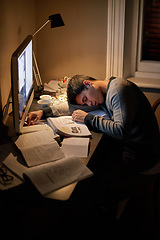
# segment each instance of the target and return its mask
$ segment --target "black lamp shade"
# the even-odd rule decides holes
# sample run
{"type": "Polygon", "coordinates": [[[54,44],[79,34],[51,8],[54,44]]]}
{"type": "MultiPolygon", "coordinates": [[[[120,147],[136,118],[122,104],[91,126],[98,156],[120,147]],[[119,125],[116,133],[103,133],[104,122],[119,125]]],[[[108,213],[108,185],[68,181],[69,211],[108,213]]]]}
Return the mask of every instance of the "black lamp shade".
{"type": "Polygon", "coordinates": [[[49,20],[51,20],[51,28],[56,28],[57,27],[64,26],[64,23],[60,14],[56,14],[49,16],[49,20]]]}

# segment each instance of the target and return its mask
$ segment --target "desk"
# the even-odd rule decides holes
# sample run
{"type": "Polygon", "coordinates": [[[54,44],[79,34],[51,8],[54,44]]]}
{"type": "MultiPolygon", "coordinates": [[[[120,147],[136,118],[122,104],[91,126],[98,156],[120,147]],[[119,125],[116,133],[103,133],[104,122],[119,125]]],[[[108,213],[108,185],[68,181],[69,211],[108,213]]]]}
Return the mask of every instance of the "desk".
{"type": "MultiPolygon", "coordinates": [[[[68,200],[70,197],[73,191],[77,184],[77,182],[74,183],[69,185],[58,190],[51,193],[46,196],[48,198],[59,200],[68,200]]],[[[95,150],[98,145],[98,144],[101,139],[103,134],[101,133],[92,132],[92,139],[90,141],[89,153],[87,158],[80,158],[81,162],[82,161],[86,166],[92,156],[95,150]]]]}
{"type": "MultiPolygon", "coordinates": [[[[68,200],[70,197],[73,191],[76,186],[77,182],[72,184],[71,184],[58,190],[51,193],[46,196],[47,198],[59,200],[68,200]]],[[[85,158],[79,158],[86,166],[87,164],[91,158],[99,143],[103,135],[104,134],[100,133],[92,132],[92,138],[90,139],[89,150],[88,156],[85,158]]],[[[8,143],[5,148],[6,150],[4,150],[4,148],[3,146],[3,150],[6,152],[3,154],[5,158],[7,156],[11,153],[15,156],[19,156],[19,159],[21,159],[21,155],[19,155],[19,151],[17,151],[17,149],[13,143],[11,142],[12,143],[8,143]],[[10,144],[9,146],[7,145],[10,144]]],[[[14,187],[16,185],[12,184],[14,185],[10,187],[14,187]]],[[[20,184],[21,182],[19,181],[18,183],[20,184]]],[[[11,172],[10,173],[12,176],[11,172]]],[[[16,177],[15,179],[17,179],[16,177]]],[[[3,157],[2,158],[3,160],[3,157]]],[[[16,183],[17,185],[17,182],[16,183]]],[[[23,189],[23,186],[22,187],[23,189]]]]}
{"type": "MultiPolygon", "coordinates": [[[[71,184],[58,190],[46,195],[47,199],[48,198],[59,200],[68,200],[77,184],[77,182],[72,184],[71,184]]],[[[82,161],[86,166],[92,156],[98,144],[102,137],[103,133],[97,133],[92,131],[92,139],[90,140],[89,153],[87,158],[80,158],[81,162],[82,161]]],[[[30,111],[40,110],[39,109],[39,107],[35,98],[31,106],[30,111]]]]}

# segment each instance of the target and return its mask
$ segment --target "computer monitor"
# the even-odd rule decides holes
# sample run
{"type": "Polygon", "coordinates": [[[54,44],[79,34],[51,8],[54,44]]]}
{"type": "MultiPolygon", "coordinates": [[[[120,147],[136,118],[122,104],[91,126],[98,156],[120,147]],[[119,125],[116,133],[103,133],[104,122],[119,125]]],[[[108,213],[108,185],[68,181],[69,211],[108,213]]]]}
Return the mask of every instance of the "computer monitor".
{"type": "Polygon", "coordinates": [[[33,76],[32,47],[32,37],[33,36],[29,35],[27,37],[12,55],[11,62],[11,80],[12,98],[13,114],[14,128],[17,133],[21,133],[24,123],[25,120],[34,97],[33,82],[33,76]]]}

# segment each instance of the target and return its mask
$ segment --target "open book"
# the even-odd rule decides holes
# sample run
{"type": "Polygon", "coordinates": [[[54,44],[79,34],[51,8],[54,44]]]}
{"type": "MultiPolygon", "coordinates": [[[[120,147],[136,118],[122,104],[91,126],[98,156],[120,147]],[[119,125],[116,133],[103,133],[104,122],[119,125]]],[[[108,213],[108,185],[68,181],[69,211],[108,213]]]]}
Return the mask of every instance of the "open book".
{"type": "Polygon", "coordinates": [[[16,145],[21,152],[28,166],[29,167],[30,167],[41,164],[60,159],[64,157],[65,156],[64,154],[60,148],[57,142],[50,133],[49,131],[43,130],[42,131],[32,132],[23,134],[17,137],[14,137],[13,140],[16,145]]]}
{"type": "Polygon", "coordinates": [[[90,137],[91,135],[91,133],[85,124],[81,123],[76,123],[78,122],[73,121],[71,116],[63,116],[59,117],[49,117],[47,120],[48,123],[53,130],[57,133],[65,137],[69,136],[72,137],[90,137]]]}
{"type": "Polygon", "coordinates": [[[91,177],[93,174],[79,159],[73,156],[63,158],[59,160],[47,163],[32,167],[29,168],[20,164],[17,158],[12,155],[14,154],[11,154],[4,160],[4,164],[23,181],[23,176],[28,182],[28,178],[30,181],[41,194],[45,196],[45,195],[74,182],[82,180],[88,177],[91,177]]]}
{"type": "Polygon", "coordinates": [[[74,182],[82,180],[93,175],[93,174],[78,158],[71,156],[59,160],[54,162],[52,162],[34,167],[30,168],[28,168],[24,175],[25,178],[29,178],[30,180],[41,194],[45,195],[54,191],[58,189],[74,182]]]}

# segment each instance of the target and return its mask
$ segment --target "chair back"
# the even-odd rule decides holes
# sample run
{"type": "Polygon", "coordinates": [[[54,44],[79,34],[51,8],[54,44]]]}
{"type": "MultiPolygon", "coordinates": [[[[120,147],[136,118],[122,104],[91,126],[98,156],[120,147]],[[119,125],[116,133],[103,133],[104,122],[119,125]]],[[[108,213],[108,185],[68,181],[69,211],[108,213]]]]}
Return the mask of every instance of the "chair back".
{"type": "Polygon", "coordinates": [[[153,105],[152,108],[156,116],[159,127],[160,130],[160,109],[159,107],[158,111],[156,111],[158,107],[160,104],[160,98],[158,98],[153,105]]]}
{"type": "Polygon", "coordinates": [[[159,100],[158,98],[154,104],[153,104],[152,108],[154,112],[155,112],[160,103],[160,97],[159,100]]]}

